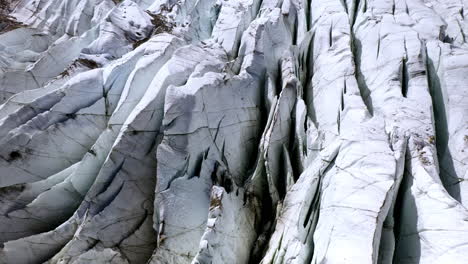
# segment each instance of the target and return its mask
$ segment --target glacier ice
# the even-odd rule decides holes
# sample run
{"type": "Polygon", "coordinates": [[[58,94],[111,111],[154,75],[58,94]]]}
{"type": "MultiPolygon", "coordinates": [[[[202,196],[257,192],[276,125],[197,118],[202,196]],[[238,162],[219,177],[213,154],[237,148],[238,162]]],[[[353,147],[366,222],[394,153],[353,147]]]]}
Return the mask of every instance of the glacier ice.
{"type": "Polygon", "coordinates": [[[55,264],[102,263],[200,264],[207,263],[282,263],[463,264],[468,262],[468,42],[468,1],[452,0],[54,0],[12,0],[0,2],[0,264],[43,263],[55,264]]]}

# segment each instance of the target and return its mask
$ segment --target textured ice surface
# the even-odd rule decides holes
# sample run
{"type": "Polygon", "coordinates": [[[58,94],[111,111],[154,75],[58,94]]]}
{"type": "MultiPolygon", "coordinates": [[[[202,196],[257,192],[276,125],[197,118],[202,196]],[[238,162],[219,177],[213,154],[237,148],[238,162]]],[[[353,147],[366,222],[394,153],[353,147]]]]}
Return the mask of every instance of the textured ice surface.
{"type": "Polygon", "coordinates": [[[383,264],[468,264],[468,30],[468,1],[455,0],[135,0],[16,0],[0,2],[0,264],[45,263],[53,264],[104,263],[201,264],[210,263],[383,264]]]}

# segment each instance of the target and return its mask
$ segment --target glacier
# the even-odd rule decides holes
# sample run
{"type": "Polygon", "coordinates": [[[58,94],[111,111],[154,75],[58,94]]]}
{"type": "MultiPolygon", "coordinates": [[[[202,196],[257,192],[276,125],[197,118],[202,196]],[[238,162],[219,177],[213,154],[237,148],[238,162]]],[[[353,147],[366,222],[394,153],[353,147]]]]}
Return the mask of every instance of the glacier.
{"type": "Polygon", "coordinates": [[[124,264],[236,264],[247,263],[276,264],[468,264],[468,39],[468,0],[8,0],[0,2],[0,264],[46,263],[51,264],[119,263],[124,264]]]}

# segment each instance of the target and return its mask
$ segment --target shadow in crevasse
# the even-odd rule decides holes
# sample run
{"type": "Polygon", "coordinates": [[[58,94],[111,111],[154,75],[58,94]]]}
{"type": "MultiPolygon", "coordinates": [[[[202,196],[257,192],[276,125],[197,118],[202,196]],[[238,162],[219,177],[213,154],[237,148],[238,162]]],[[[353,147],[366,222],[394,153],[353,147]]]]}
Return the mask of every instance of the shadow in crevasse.
{"type": "Polygon", "coordinates": [[[395,224],[395,228],[394,230],[396,243],[395,248],[395,254],[393,260],[393,264],[417,264],[420,262],[421,252],[421,248],[420,237],[418,231],[418,210],[417,210],[415,197],[412,191],[416,188],[414,178],[411,174],[411,159],[408,149],[406,159],[404,175],[397,196],[394,213],[395,224]]]}
{"type": "Polygon", "coordinates": [[[446,189],[452,197],[458,201],[461,201],[459,181],[454,166],[453,161],[448,144],[449,137],[447,116],[446,111],[446,102],[448,98],[444,98],[445,93],[443,92],[439,77],[435,68],[433,61],[429,57],[426,62],[428,82],[432,99],[436,132],[436,142],[437,154],[439,162],[440,172],[440,177],[446,189]]]}
{"type": "Polygon", "coordinates": [[[366,82],[366,78],[361,68],[362,47],[361,41],[357,38],[356,38],[353,33],[352,38],[351,47],[352,49],[355,68],[355,77],[357,81],[361,96],[370,114],[373,115],[374,109],[371,95],[371,91],[368,86],[366,82]]]}

